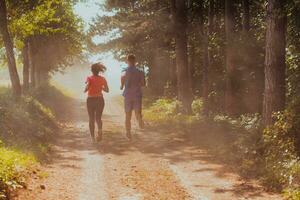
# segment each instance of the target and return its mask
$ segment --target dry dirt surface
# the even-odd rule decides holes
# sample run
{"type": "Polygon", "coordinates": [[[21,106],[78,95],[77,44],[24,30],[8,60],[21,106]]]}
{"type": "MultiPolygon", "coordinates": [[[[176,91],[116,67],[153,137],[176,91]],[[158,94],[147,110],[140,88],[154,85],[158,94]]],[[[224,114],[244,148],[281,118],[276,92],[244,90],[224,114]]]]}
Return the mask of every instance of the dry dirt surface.
{"type": "Polygon", "coordinates": [[[15,200],[183,200],[187,199],[196,200],[240,200],[249,199],[253,200],[282,199],[279,195],[267,193],[259,184],[241,179],[238,175],[228,170],[203,148],[186,139],[183,133],[164,133],[159,130],[141,130],[135,129],[132,142],[126,139],[123,126],[123,109],[118,99],[113,97],[107,97],[104,118],[104,134],[103,141],[98,144],[92,143],[89,136],[87,118],[84,101],[78,104],[76,108],[78,112],[71,122],[66,124],[62,133],[58,135],[57,141],[53,149],[51,162],[42,166],[40,176],[32,177],[26,189],[20,191],[15,200]]]}

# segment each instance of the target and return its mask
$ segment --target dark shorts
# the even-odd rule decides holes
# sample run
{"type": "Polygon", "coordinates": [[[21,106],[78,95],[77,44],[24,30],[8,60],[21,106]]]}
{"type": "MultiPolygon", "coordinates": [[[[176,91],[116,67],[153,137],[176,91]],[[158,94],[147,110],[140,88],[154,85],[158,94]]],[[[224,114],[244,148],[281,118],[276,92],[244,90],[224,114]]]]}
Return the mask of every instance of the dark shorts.
{"type": "Polygon", "coordinates": [[[100,120],[104,109],[105,102],[104,104],[104,98],[102,97],[88,97],[87,100],[87,108],[90,119],[95,119],[99,120],[100,117],[100,120]]]}
{"type": "Polygon", "coordinates": [[[134,110],[136,112],[140,112],[142,109],[142,97],[130,98],[126,98],[125,96],[124,100],[125,112],[132,112],[134,110]]]}

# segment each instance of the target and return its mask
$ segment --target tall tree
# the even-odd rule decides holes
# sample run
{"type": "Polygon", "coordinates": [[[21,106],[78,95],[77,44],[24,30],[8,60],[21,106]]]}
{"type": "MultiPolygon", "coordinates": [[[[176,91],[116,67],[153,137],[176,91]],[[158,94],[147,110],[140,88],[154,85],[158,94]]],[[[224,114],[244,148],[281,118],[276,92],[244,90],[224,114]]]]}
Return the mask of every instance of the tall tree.
{"type": "Polygon", "coordinates": [[[286,69],[285,56],[287,23],[286,2],[285,0],[269,0],[267,7],[267,17],[266,44],[265,67],[265,87],[264,96],[263,113],[263,117],[264,125],[268,125],[272,124],[272,113],[283,110],[285,106],[286,84],[285,86],[286,69]]]}
{"type": "Polygon", "coordinates": [[[26,92],[28,91],[29,87],[30,71],[29,72],[30,68],[30,64],[29,49],[29,42],[27,41],[26,40],[24,46],[22,50],[23,66],[23,91],[26,92]]]}
{"type": "Polygon", "coordinates": [[[200,13],[200,32],[202,40],[203,45],[203,49],[202,74],[202,95],[204,106],[204,114],[207,115],[209,110],[208,105],[209,105],[208,101],[209,89],[209,70],[210,66],[209,51],[209,35],[211,31],[213,16],[211,15],[214,1],[212,0],[209,1],[208,18],[208,27],[206,31],[205,26],[205,17],[206,15],[204,7],[204,1],[201,1],[201,4],[199,9],[200,13]]]}
{"type": "Polygon", "coordinates": [[[243,0],[243,17],[242,22],[243,20],[243,30],[244,32],[248,32],[250,28],[250,4],[249,0],[243,0]]]}
{"type": "Polygon", "coordinates": [[[29,51],[30,65],[30,84],[32,88],[35,88],[37,84],[36,85],[36,80],[35,76],[36,70],[37,66],[36,68],[35,56],[37,51],[35,47],[36,45],[34,44],[34,40],[32,37],[29,41],[29,49],[30,47],[29,51]]]}
{"type": "Polygon", "coordinates": [[[236,109],[235,94],[234,83],[236,67],[234,62],[235,60],[235,55],[233,43],[234,43],[234,0],[226,0],[225,3],[225,21],[226,43],[226,81],[225,102],[225,108],[226,112],[228,115],[232,115],[236,114],[236,109]]]}
{"type": "Polygon", "coordinates": [[[188,23],[187,12],[187,6],[185,0],[171,0],[172,10],[175,30],[176,54],[177,79],[178,91],[178,98],[182,103],[186,112],[191,112],[192,92],[189,79],[188,62],[188,56],[187,43],[188,39],[187,34],[187,27],[188,23]]]}
{"type": "Polygon", "coordinates": [[[10,34],[8,30],[7,14],[6,1],[4,0],[0,0],[0,30],[3,40],[6,52],[7,59],[10,77],[10,78],[12,85],[13,92],[16,97],[19,97],[21,94],[21,86],[19,76],[17,70],[15,58],[14,53],[14,49],[12,40],[10,34]]]}
{"type": "Polygon", "coordinates": [[[78,57],[82,51],[82,45],[84,41],[83,28],[81,21],[75,14],[73,10],[73,1],[31,1],[27,2],[10,0],[8,5],[9,15],[12,16],[9,24],[11,33],[16,41],[16,49],[22,51],[24,64],[24,87],[27,88],[28,73],[31,69],[31,86],[37,86],[41,84],[47,84],[49,79],[49,73],[58,70],[60,70],[72,64],[74,57],[78,57]],[[30,64],[30,70],[27,69],[30,64]]]}

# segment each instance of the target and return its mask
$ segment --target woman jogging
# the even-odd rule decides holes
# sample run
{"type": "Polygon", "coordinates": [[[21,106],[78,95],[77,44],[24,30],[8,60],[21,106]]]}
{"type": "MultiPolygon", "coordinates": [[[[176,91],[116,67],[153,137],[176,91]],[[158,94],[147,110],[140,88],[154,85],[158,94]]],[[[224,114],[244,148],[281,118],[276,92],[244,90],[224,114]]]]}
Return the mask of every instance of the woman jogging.
{"type": "Polygon", "coordinates": [[[101,141],[102,139],[102,114],[104,109],[104,105],[105,105],[103,96],[102,91],[104,91],[108,93],[109,91],[108,85],[106,80],[102,75],[101,77],[100,73],[104,73],[106,71],[106,67],[102,64],[100,63],[96,63],[91,66],[91,70],[92,74],[91,76],[87,77],[86,84],[85,92],[89,93],[88,94],[87,101],[87,107],[89,118],[89,127],[91,136],[93,141],[95,141],[95,121],[97,124],[98,128],[98,132],[97,141],[101,141]]]}

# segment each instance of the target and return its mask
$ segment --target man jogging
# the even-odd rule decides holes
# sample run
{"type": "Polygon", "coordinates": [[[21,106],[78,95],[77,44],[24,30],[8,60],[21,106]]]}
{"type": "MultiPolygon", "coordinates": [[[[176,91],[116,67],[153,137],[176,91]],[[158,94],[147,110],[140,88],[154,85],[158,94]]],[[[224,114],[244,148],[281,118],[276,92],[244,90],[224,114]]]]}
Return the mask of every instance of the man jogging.
{"type": "Polygon", "coordinates": [[[131,121],[132,113],[133,109],[135,111],[135,115],[138,122],[140,128],[144,128],[144,123],[142,117],[142,87],[145,86],[145,80],[144,73],[137,68],[136,65],[136,59],[134,55],[129,55],[127,58],[128,67],[125,69],[123,74],[121,78],[121,90],[125,89],[124,90],[123,94],[124,98],[124,102],[126,117],[125,123],[126,129],[126,135],[130,140],[131,138],[131,121]]]}

